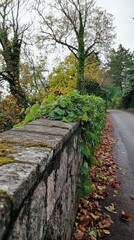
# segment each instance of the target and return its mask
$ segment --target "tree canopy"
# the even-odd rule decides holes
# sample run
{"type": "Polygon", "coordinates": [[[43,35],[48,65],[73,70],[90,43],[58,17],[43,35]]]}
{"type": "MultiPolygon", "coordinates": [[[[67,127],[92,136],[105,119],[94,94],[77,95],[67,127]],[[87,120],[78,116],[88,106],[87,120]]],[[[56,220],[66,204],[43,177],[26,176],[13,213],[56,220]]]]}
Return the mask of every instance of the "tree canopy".
{"type": "Polygon", "coordinates": [[[5,0],[0,0],[0,44],[1,50],[0,48],[0,53],[2,57],[0,73],[0,81],[6,81],[9,83],[11,94],[15,96],[19,104],[21,103],[21,104],[26,106],[27,102],[25,94],[22,88],[19,80],[20,70],[20,61],[21,49],[24,36],[24,35],[26,31],[29,27],[30,26],[26,24],[20,25],[20,20],[22,16],[22,9],[24,15],[24,9],[25,9],[28,2],[27,0],[9,0],[11,1],[5,0]]]}
{"type": "Polygon", "coordinates": [[[54,44],[60,44],[66,47],[73,53],[77,60],[77,89],[83,90],[84,73],[85,65],[85,61],[93,52],[97,52],[104,51],[109,48],[112,43],[115,36],[113,29],[113,16],[105,11],[95,6],[95,0],[86,0],[82,1],[78,0],[55,0],[51,1],[51,4],[46,5],[46,2],[39,0],[37,8],[36,8],[41,19],[41,32],[44,37],[44,40],[47,40],[54,44]]]}
{"type": "Polygon", "coordinates": [[[110,53],[109,57],[108,58],[107,71],[109,78],[113,81],[111,82],[118,86],[122,89],[124,84],[125,84],[126,78],[127,80],[128,71],[134,64],[134,53],[132,53],[129,49],[125,49],[120,43],[117,50],[113,49],[110,53]]]}
{"type": "MultiPolygon", "coordinates": [[[[64,61],[63,61],[56,67],[55,67],[51,73],[48,78],[48,88],[49,93],[56,95],[66,94],[67,93],[71,90],[75,89],[76,88],[77,74],[77,62],[75,56],[71,53],[70,55],[66,57],[64,61]]],[[[95,94],[100,92],[100,88],[104,88],[106,84],[105,79],[105,72],[101,65],[101,62],[95,54],[92,54],[86,59],[85,64],[85,70],[84,79],[83,83],[88,93],[95,94]]]]}

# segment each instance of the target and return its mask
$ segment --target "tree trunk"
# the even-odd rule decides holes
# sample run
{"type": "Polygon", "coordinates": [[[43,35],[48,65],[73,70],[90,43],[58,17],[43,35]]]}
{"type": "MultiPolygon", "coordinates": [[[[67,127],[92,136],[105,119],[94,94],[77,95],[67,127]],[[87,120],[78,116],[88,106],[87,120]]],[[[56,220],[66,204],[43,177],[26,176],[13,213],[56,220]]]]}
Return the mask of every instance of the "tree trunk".
{"type": "Polygon", "coordinates": [[[21,42],[19,39],[19,36],[14,33],[15,34],[13,39],[12,42],[9,41],[7,36],[7,32],[5,32],[5,34],[2,40],[3,45],[3,49],[2,54],[4,58],[6,65],[6,67],[5,72],[6,72],[5,76],[5,80],[9,82],[11,94],[16,98],[18,105],[19,105],[26,108],[28,107],[28,103],[24,92],[22,88],[21,87],[19,79],[20,72],[19,70],[20,60],[21,42]]]}
{"type": "Polygon", "coordinates": [[[28,107],[28,102],[27,100],[24,92],[20,85],[19,80],[15,80],[11,82],[10,83],[10,90],[12,95],[16,98],[18,105],[23,107],[26,108],[28,107]]]}
{"type": "Polygon", "coordinates": [[[82,19],[80,19],[80,25],[78,37],[78,59],[77,74],[77,88],[81,93],[85,93],[84,75],[84,71],[85,59],[85,55],[84,40],[84,28],[82,23],[82,19]]]}
{"type": "Polygon", "coordinates": [[[78,69],[77,67],[77,89],[82,93],[86,92],[85,91],[84,80],[84,69],[85,57],[83,52],[79,52],[78,69]]]}

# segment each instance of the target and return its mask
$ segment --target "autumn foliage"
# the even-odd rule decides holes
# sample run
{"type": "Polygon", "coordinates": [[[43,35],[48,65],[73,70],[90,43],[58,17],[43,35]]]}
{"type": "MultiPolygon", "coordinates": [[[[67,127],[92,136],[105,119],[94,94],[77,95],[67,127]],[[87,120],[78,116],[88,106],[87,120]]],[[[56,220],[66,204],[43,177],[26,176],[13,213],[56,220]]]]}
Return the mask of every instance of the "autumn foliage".
{"type": "Polygon", "coordinates": [[[20,110],[21,112],[21,107],[19,106],[18,105],[16,100],[14,96],[8,95],[10,96],[7,96],[4,100],[0,102],[0,132],[4,132],[3,131],[11,129],[13,126],[15,124],[21,121],[20,110]]]}

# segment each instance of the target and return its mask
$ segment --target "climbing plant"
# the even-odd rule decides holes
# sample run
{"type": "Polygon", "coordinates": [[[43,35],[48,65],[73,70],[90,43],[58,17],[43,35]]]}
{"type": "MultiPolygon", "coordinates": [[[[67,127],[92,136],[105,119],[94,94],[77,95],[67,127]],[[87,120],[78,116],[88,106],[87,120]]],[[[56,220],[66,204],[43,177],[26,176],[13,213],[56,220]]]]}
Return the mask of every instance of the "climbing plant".
{"type": "Polygon", "coordinates": [[[92,188],[91,183],[87,178],[90,169],[90,165],[93,160],[94,163],[101,164],[93,158],[93,152],[100,140],[101,132],[104,126],[105,120],[105,104],[103,99],[99,97],[92,95],[82,95],[75,91],[70,91],[67,95],[59,96],[57,100],[54,99],[53,95],[49,95],[48,98],[44,99],[41,105],[35,104],[29,109],[27,114],[21,125],[40,117],[44,115],[48,117],[49,119],[54,120],[60,120],[66,122],[71,122],[80,121],[81,125],[81,136],[78,142],[78,146],[83,156],[83,163],[79,167],[79,174],[78,189],[81,196],[85,195],[86,192],[92,192],[92,188]]]}

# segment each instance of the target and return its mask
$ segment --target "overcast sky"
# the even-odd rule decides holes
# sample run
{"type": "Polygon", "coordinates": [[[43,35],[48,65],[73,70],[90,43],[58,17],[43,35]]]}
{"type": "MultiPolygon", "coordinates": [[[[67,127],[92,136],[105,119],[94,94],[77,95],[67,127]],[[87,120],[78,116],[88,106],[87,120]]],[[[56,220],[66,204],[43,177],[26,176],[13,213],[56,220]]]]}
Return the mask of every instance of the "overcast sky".
{"type": "Polygon", "coordinates": [[[106,9],[108,13],[114,14],[113,15],[115,19],[114,22],[115,30],[117,34],[116,44],[115,47],[116,47],[121,43],[126,49],[130,49],[132,52],[134,49],[134,19],[131,18],[134,18],[134,0],[97,0],[97,6],[99,6],[103,8],[101,9],[106,9]]]}

